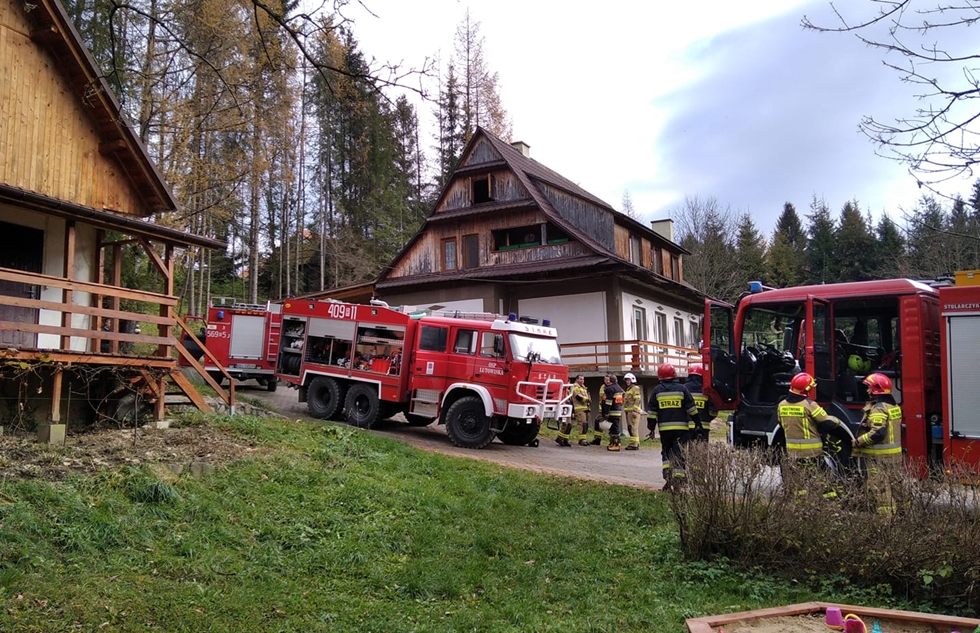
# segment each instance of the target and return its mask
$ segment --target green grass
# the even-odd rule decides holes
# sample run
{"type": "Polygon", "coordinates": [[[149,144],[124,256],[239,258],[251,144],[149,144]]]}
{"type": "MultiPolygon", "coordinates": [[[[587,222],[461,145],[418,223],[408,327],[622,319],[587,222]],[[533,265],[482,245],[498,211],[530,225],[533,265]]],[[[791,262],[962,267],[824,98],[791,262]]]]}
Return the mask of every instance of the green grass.
{"type": "Polygon", "coordinates": [[[211,417],[194,423],[216,426],[278,449],[274,457],[234,462],[204,479],[163,477],[151,469],[124,468],[58,483],[0,482],[0,629],[7,631],[353,631],[358,632],[443,631],[682,632],[689,617],[818,599],[846,601],[849,596],[825,595],[768,576],[735,571],[720,563],[684,562],[666,497],[659,493],[513,471],[488,463],[428,453],[345,427],[245,417],[211,417]]]}

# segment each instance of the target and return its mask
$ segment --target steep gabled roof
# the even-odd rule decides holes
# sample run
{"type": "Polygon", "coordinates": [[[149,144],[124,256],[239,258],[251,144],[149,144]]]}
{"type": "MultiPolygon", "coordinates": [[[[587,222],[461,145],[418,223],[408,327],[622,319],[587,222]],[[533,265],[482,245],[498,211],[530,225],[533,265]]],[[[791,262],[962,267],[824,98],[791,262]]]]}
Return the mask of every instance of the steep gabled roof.
{"type": "Polygon", "coordinates": [[[177,210],[178,204],[135,132],[126,119],[114,94],[61,4],[58,0],[36,0],[31,3],[23,3],[27,16],[32,25],[31,39],[42,44],[57,61],[56,68],[60,71],[79,100],[83,103],[101,138],[100,152],[106,155],[114,155],[119,165],[143,198],[149,213],[177,210]]]}
{"type": "MultiPolygon", "coordinates": [[[[614,222],[626,224],[652,241],[681,253],[690,254],[686,250],[639,222],[622,214],[575,183],[528,157],[505,141],[479,127],[467,145],[451,177],[451,181],[469,172],[505,167],[511,171],[529,194],[530,199],[484,203],[476,206],[431,213],[419,230],[392,261],[392,265],[397,262],[418,242],[432,224],[487,213],[535,207],[557,226],[593,251],[593,255],[569,259],[537,261],[532,264],[497,266],[486,269],[468,269],[450,272],[387,278],[391,266],[380,274],[376,283],[377,288],[391,288],[411,285],[472,279],[488,280],[568,269],[572,265],[584,265],[593,269],[597,266],[610,266],[643,283],[667,289],[696,299],[703,297],[702,293],[688,284],[675,281],[623,259],[593,236],[565,218],[554,207],[539,185],[544,184],[587,202],[610,215],[614,222]],[[489,143],[500,159],[475,165],[463,164],[483,138],[489,143]]],[[[450,183],[443,190],[433,206],[434,211],[442,205],[450,190],[450,183]]]]}

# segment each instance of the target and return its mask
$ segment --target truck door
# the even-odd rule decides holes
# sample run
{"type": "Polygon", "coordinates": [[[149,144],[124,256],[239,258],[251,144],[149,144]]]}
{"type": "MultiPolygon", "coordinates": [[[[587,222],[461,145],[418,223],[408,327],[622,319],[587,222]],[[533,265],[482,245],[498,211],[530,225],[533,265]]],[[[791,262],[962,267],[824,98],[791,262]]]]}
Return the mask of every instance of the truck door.
{"type": "Polygon", "coordinates": [[[809,325],[806,330],[810,335],[806,342],[806,356],[809,361],[809,371],[816,381],[816,400],[823,403],[833,400],[836,390],[836,381],[834,373],[834,344],[832,334],[830,306],[827,301],[809,295],[807,299],[806,314],[806,320],[809,325]]]}
{"type": "Polygon", "coordinates": [[[419,324],[418,341],[409,366],[411,377],[409,382],[410,398],[409,412],[421,416],[433,418],[438,414],[442,394],[446,389],[449,372],[448,362],[449,328],[441,325],[423,323],[419,324]]]}
{"type": "MultiPolygon", "coordinates": [[[[449,358],[450,369],[447,385],[457,382],[470,382],[487,386],[493,394],[507,393],[509,381],[504,361],[495,357],[495,338],[502,335],[491,331],[480,331],[474,328],[454,328],[452,335],[454,339],[449,358]]],[[[499,349],[504,349],[501,341],[499,349]]]]}
{"type": "Polygon", "coordinates": [[[706,299],[702,327],[702,338],[701,347],[702,361],[706,374],[705,380],[706,394],[710,396],[718,409],[732,409],[738,393],[737,376],[737,358],[734,346],[734,310],[732,306],[722,302],[706,299]]]}

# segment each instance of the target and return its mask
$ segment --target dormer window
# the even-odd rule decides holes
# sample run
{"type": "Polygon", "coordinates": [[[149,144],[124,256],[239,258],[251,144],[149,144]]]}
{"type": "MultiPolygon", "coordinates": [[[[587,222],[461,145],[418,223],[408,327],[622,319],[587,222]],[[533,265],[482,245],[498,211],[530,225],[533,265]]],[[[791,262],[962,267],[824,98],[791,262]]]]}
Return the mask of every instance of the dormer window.
{"type": "Polygon", "coordinates": [[[472,181],[472,194],[473,204],[479,204],[493,201],[493,177],[490,175],[479,177],[475,177],[472,181]]]}
{"type": "Polygon", "coordinates": [[[556,245],[570,242],[570,236],[560,228],[550,223],[544,223],[496,230],[492,231],[494,250],[503,251],[547,245],[556,245]]]}

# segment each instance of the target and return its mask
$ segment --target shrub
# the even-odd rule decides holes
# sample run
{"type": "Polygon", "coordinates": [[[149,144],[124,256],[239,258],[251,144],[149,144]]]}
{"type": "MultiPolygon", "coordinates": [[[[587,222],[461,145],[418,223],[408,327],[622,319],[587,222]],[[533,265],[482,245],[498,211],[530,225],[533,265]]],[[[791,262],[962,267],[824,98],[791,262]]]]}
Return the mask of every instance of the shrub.
{"type": "Polygon", "coordinates": [[[818,586],[832,582],[865,588],[888,587],[894,596],[919,606],[945,609],[960,613],[976,613],[980,607],[980,547],[980,495],[977,488],[962,486],[958,476],[943,476],[919,482],[900,472],[889,472],[896,511],[882,513],[859,481],[836,481],[824,472],[803,476],[792,486],[783,485],[779,469],[771,466],[762,451],[736,450],[724,445],[695,443],[686,447],[688,482],[685,493],[672,496],[671,506],[679,527],[682,552],[693,560],[725,558],[740,566],[788,576],[818,586]]]}

